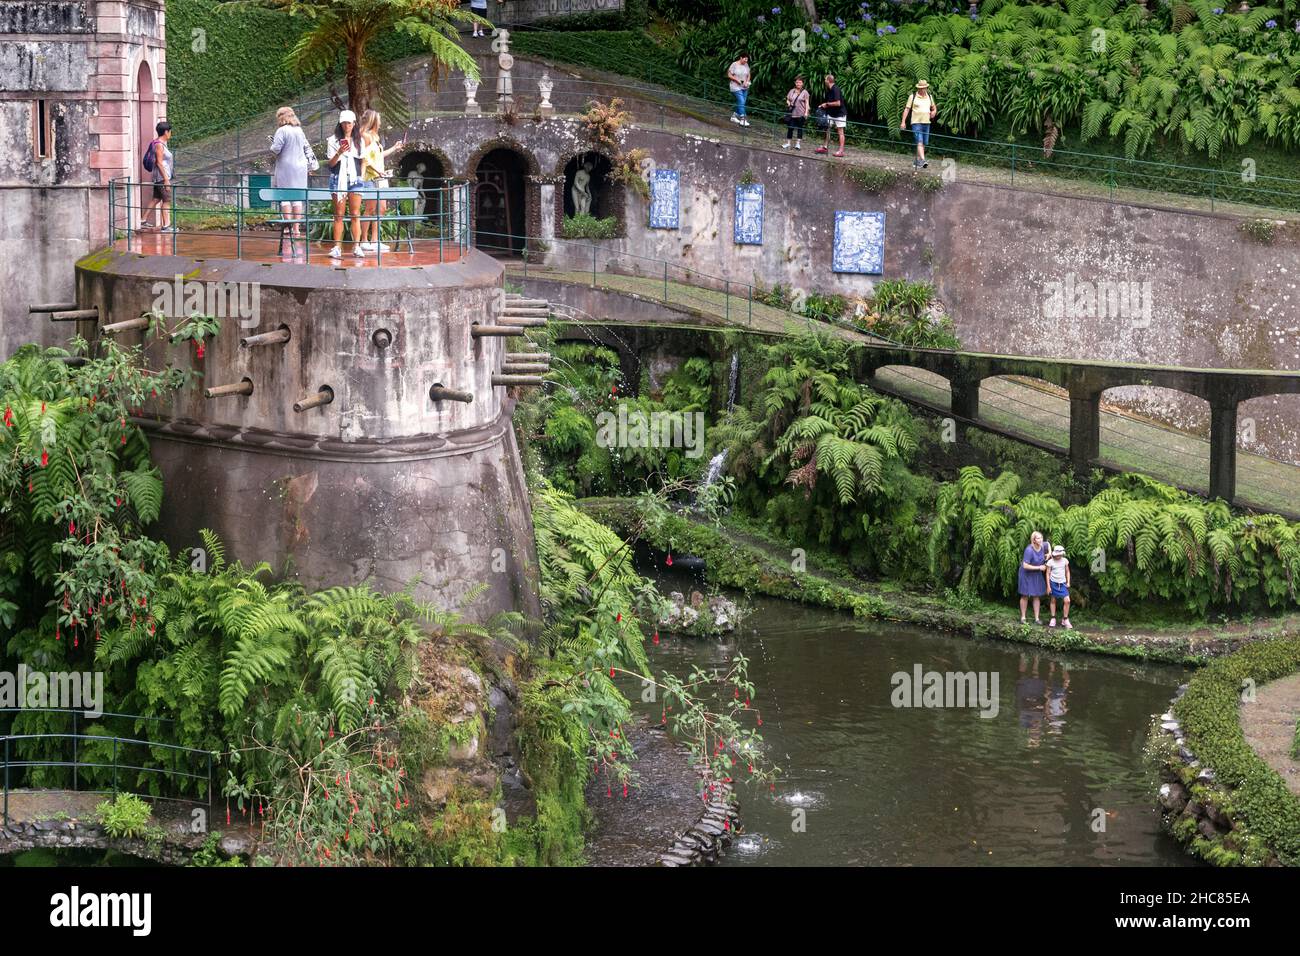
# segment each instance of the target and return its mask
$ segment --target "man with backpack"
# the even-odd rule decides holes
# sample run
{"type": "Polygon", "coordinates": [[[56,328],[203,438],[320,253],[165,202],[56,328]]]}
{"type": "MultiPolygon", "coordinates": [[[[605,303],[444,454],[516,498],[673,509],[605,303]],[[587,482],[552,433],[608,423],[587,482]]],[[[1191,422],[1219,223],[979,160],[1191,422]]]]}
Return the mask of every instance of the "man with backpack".
{"type": "Polygon", "coordinates": [[[145,207],[140,227],[141,231],[154,228],[150,217],[154,209],[159,210],[159,232],[174,232],[175,228],[170,222],[174,160],[167,144],[172,134],[172,125],[164,120],[156,125],[156,138],[150,143],[143,156],[142,163],[144,170],[152,175],[152,197],[145,207]]]}

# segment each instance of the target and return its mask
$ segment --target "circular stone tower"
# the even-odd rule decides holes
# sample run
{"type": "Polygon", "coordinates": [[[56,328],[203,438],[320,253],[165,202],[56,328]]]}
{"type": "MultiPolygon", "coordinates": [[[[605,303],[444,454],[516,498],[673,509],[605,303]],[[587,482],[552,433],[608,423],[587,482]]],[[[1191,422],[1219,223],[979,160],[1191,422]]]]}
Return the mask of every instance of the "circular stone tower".
{"type": "Polygon", "coordinates": [[[261,561],[312,588],[367,582],[394,591],[419,578],[418,594],[450,609],[482,585],[488,590],[464,610],[476,620],[505,609],[539,614],[532,521],[519,453],[511,425],[512,397],[495,381],[516,338],[472,332],[474,325],[491,326],[504,297],[502,265],[472,249],[457,261],[418,267],[348,268],[102,251],[83,258],[77,265],[77,305],[82,310],[98,309],[98,321],[80,323],[87,338],[112,333],[121,344],[144,343],[149,367],[191,366],[203,374],[200,384],[154,401],[140,417],[167,488],[159,533],[175,549],[201,548],[200,529],[210,528],[224,540],[228,558],[248,565],[261,561]],[[195,311],[221,317],[221,331],[207,341],[202,359],[193,343],[147,338],[144,329],[110,329],[156,308],[168,314],[171,327],[195,311]]]}

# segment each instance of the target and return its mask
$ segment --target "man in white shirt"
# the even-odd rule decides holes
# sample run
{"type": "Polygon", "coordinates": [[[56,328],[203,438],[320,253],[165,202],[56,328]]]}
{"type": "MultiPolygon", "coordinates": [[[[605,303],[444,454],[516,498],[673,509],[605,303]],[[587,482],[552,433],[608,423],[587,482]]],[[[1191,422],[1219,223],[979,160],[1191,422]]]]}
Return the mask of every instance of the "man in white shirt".
{"type": "Polygon", "coordinates": [[[732,122],[747,127],[751,125],[746,116],[746,103],[748,91],[750,84],[750,74],[749,59],[747,54],[743,53],[729,67],[727,73],[730,89],[736,100],[736,109],[731,118],[732,122]]]}

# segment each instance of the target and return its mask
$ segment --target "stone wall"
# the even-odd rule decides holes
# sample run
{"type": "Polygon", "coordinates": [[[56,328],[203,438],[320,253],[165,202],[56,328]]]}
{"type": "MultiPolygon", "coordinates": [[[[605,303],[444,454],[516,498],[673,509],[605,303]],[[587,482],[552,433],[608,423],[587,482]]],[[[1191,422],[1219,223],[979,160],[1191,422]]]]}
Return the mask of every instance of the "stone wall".
{"type": "MultiPolygon", "coordinates": [[[[99,309],[100,324],[136,318],[169,292],[180,274],[197,289],[244,282],[259,304],[257,319],[228,316],[200,359],[191,344],[174,345],[134,330],[116,337],[124,345],[143,344],[150,367],[187,366],[202,374],[200,383],[149,402],[140,418],[168,490],[157,532],[174,550],[201,547],[200,529],[212,529],[224,540],[230,558],[250,565],[261,561],[313,588],[369,582],[384,590],[399,590],[419,577],[418,594],[450,610],[480,584],[489,590],[465,611],[476,620],[505,609],[538,616],[535,554],[527,491],[510,418],[513,402],[490,379],[501,367],[509,338],[472,338],[471,325],[488,320],[502,281],[502,266],[473,250],[459,262],[421,268],[348,270],[319,266],[190,260],[182,257],[95,253],[78,263],[78,302],[99,309]],[[241,337],[285,328],[291,335],[285,343],[243,348],[241,337]],[[252,394],[204,398],[203,389],[248,379],[252,394]],[[329,404],[297,413],[292,406],[327,387],[334,396],[329,404]],[[469,403],[430,399],[434,384],[473,394],[469,403]]],[[[94,323],[80,323],[88,339],[98,332],[94,323]]]]}
{"type": "MultiPolygon", "coordinates": [[[[699,135],[639,127],[625,131],[623,149],[646,148],[657,167],[681,173],[681,228],[649,229],[645,200],[627,191],[621,238],[598,243],[597,268],[661,276],[666,260],[670,278],[702,284],[783,285],[811,291],[865,296],[881,278],[932,282],[953,316],[963,345],[973,350],[1205,367],[1300,368],[1300,322],[1294,305],[1300,295],[1300,233],[1282,229],[1273,245],[1246,237],[1235,218],[1028,192],[958,180],[933,193],[921,189],[909,171],[878,193],[862,188],[841,165],[804,152],[741,147],[699,135]],[[885,213],[884,269],[880,276],[836,273],[830,268],[836,210],[885,213]],[[766,187],[762,246],[733,242],[734,189],[745,174],[766,187]],[[1106,282],[1149,283],[1122,314],[1107,314],[1106,282]],[[1070,290],[1076,314],[1097,301],[1096,314],[1054,319],[1051,298],[1056,288],[1070,290]],[[1101,291],[1100,299],[1088,299],[1085,288],[1101,291]]],[[[538,173],[527,188],[529,231],[543,240],[548,264],[591,271],[591,243],[558,240],[561,224],[555,196],[566,161],[591,146],[585,127],[575,119],[522,119],[512,124],[485,115],[425,118],[413,129],[409,149],[438,147],[454,175],[474,178],[476,158],[487,141],[517,150],[538,173]]],[[[1240,408],[1242,449],[1300,464],[1300,399],[1279,396],[1248,401],[1240,408]]],[[[1208,413],[1199,399],[1135,386],[1103,397],[1181,427],[1208,431],[1208,413]]]]}

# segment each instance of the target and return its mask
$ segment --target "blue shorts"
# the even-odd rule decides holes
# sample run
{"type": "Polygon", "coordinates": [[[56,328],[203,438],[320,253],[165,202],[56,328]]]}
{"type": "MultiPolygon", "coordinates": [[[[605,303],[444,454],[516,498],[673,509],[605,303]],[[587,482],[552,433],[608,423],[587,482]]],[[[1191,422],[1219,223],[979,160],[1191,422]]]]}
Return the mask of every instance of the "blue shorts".
{"type": "Polygon", "coordinates": [[[1051,582],[1050,587],[1050,592],[1053,597],[1060,598],[1069,598],[1069,588],[1067,584],[1063,583],[1051,582]]]}
{"type": "MultiPolygon", "coordinates": [[[[354,180],[349,183],[348,192],[361,192],[367,190],[372,185],[360,180],[354,180]]],[[[329,188],[331,193],[337,195],[338,193],[338,177],[337,173],[332,173],[330,177],[329,188]]]]}
{"type": "Polygon", "coordinates": [[[930,133],[930,124],[913,123],[911,126],[917,144],[928,146],[930,133]]]}

